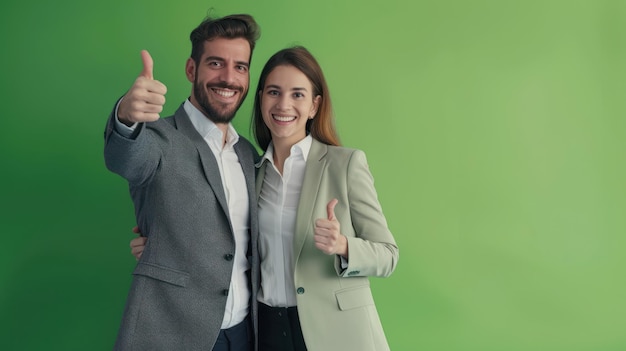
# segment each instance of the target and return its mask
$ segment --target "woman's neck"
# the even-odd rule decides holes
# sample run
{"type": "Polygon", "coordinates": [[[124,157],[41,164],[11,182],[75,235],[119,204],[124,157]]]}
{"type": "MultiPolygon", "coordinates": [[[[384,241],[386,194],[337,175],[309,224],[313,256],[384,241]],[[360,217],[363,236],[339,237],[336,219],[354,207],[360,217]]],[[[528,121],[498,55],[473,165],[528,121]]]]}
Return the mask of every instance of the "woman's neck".
{"type": "Polygon", "coordinates": [[[291,149],[293,146],[303,140],[303,138],[294,142],[293,140],[275,139],[272,140],[273,148],[273,160],[276,167],[281,175],[283,174],[283,167],[286,160],[290,155],[291,149]]]}
{"type": "Polygon", "coordinates": [[[282,143],[273,143],[273,158],[274,164],[277,169],[282,176],[283,173],[283,168],[285,161],[290,155],[291,147],[295,144],[289,143],[282,143]]]}

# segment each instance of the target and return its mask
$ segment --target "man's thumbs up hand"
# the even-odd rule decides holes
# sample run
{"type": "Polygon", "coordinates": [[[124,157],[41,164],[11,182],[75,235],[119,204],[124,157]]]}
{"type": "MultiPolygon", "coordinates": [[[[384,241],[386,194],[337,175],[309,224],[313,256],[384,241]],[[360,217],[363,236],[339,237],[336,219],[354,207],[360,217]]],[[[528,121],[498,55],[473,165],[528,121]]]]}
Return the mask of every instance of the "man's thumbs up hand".
{"type": "Polygon", "coordinates": [[[139,122],[151,122],[159,119],[165,103],[165,96],[167,89],[165,85],[154,79],[153,72],[153,60],[148,51],[142,49],[141,55],[143,66],[142,71],[135,81],[133,85],[120,102],[117,112],[118,119],[123,123],[129,126],[139,122]]]}

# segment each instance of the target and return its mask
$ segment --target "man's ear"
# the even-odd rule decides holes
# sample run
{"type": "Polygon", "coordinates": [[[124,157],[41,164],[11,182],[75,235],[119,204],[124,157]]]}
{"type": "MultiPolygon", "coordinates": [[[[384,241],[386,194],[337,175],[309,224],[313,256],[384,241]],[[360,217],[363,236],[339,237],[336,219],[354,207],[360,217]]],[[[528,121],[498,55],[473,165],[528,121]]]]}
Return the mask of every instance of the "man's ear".
{"type": "Polygon", "coordinates": [[[195,80],[196,70],[196,66],[195,62],[192,58],[188,58],[187,62],[186,63],[185,72],[188,80],[193,83],[195,80]]]}

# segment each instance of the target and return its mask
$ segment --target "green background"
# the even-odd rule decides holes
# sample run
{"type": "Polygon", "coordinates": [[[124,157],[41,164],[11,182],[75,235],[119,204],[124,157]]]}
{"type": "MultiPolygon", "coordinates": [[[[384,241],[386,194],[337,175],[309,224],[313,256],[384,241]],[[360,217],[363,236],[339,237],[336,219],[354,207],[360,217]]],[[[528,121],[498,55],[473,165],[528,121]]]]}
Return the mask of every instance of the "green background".
{"type": "MultiPolygon", "coordinates": [[[[255,16],[263,30],[251,67],[251,85],[253,89],[263,63],[274,51],[296,43],[307,46],[323,65],[330,87],[343,144],[366,151],[386,216],[401,250],[399,267],[389,279],[371,279],[376,302],[392,350],[626,351],[626,169],[624,155],[626,144],[626,0],[564,0],[294,1],[166,1],[142,0],[79,1],[7,0],[0,5],[1,106],[4,112],[0,136],[0,234],[0,350],[111,350],[135,263],[128,250],[134,215],[124,179],[105,170],[102,153],[104,123],[116,99],[127,90],[141,70],[140,49],[149,49],[155,61],[155,76],[169,87],[164,115],[172,113],[191,91],[183,70],[190,51],[188,35],[213,6],[216,16],[245,11],[255,16]]],[[[247,136],[252,99],[248,98],[234,125],[247,136]]]]}

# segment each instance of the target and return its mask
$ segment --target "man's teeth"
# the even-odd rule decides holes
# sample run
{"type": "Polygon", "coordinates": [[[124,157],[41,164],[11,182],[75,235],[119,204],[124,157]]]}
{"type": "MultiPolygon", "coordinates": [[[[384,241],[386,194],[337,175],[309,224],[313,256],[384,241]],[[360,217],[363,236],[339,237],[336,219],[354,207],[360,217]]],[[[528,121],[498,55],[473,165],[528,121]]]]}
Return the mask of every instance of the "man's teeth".
{"type": "Polygon", "coordinates": [[[288,122],[296,119],[295,118],[294,116],[281,116],[273,115],[273,118],[278,121],[283,122],[288,122]]]}
{"type": "Polygon", "coordinates": [[[233,91],[219,90],[215,89],[214,92],[219,95],[227,98],[231,97],[235,95],[235,91],[233,91]]]}

